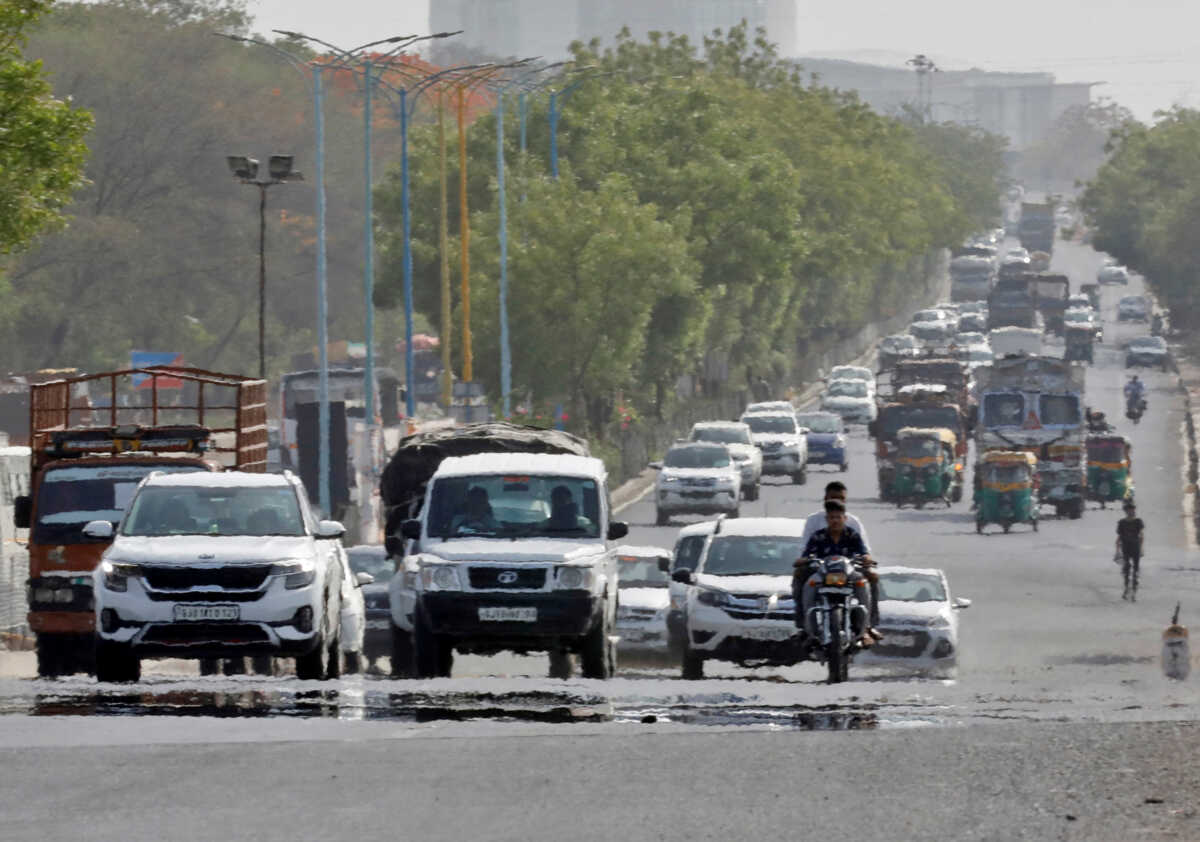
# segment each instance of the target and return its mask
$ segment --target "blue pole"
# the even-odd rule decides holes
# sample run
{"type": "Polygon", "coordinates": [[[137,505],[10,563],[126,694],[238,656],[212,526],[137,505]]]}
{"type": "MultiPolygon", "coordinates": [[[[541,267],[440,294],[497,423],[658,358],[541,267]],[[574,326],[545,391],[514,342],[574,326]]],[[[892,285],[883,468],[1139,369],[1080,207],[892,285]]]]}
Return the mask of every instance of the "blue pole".
{"type": "Polygon", "coordinates": [[[411,420],[415,414],[413,343],[413,270],[410,234],[409,165],[408,156],[408,123],[407,90],[402,88],[399,92],[401,119],[402,220],[403,230],[403,275],[405,310],[406,345],[405,364],[406,390],[406,416],[411,420]]]}
{"type": "Polygon", "coordinates": [[[559,176],[558,165],[558,154],[557,135],[558,113],[557,109],[558,93],[551,93],[549,108],[550,140],[551,174],[556,180],[559,176]]]}
{"type": "Polygon", "coordinates": [[[324,119],[323,114],[324,94],[322,86],[322,67],[314,64],[313,71],[316,149],[315,157],[317,174],[317,294],[319,373],[318,452],[318,486],[319,504],[323,517],[329,517],[332,511],[329,482],[330,478],[330,427],[328,365],[327,307],[326,292],[327,280],[326,241],[326,199],[324,179],[324,119]]]}
{"type": "Polygon", "coordinates": [[[510,418],[511,365],[507,304],[507,232],[504,142],[504,94],[502,90],[497,98],[496,118],[497,132],[497,171],[499,227],[500,260],[499,305],[501,368],[501,386],[503,402],[503,418],[510,418]]]}
{"type": "Polygon", "coordinates": [[[373,70],[372,63],[368,61],[364,64],[365,78],[364,129],[364,178],[365,192],[364,201],[365,215],[364,238],[364,285],[365,331],[364,419],[369,431],[375,427],[376,419],[374,339],[374,306],[373,302],[374,272],[372,143],[372,105],[373,70]]]}

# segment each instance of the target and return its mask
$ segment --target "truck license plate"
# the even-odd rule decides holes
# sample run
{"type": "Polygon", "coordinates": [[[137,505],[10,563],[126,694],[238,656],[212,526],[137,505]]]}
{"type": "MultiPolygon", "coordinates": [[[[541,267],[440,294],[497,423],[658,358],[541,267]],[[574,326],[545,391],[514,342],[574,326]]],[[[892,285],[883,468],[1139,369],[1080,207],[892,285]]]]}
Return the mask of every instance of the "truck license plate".
{"type": "Polygon", "coordinates": [[[758,627],[756,628],[750,628],[746,630],[745,636],[751,639],[766,641],[782,641],[790,639],[792,635],[792,629],[785,627],[758,627]]]}
{"type": "Polygon", "coordinates": [[[480,621],[513,622],[525,622],[532,623],[537,621],[537,607],[478,607],[478,617],[480,621]]]}
{"type": "Polygon", "coordinates": [[[234,621],[240,619],[240,607],[236,605],[191,605],[175,604],[173,611],[174,621],[234,621]]]}

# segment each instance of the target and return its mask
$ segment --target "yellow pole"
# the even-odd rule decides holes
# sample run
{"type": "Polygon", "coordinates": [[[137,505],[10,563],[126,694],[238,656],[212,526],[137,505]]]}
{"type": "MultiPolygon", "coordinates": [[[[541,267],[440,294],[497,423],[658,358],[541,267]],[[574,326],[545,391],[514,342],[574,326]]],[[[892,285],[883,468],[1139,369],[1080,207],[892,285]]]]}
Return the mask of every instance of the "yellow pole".
{"type": "Polygon", "coordinates": [[[452,401],[452,383],[451,350],[452,328],[450,267],[448,249],[448,199],[447,152],[445,126],[445,112],[443,91],[438,91],[438,131],[440,154],[440,182],[441,198],[439,228],[439,241],[441,272],[441,354],[443,366],[442,383],[442,403],[448,411],[452,401]]]}
{"type": "Polygon", "coordinates": [[[460,212],[461,270],[462,274],[461,283],[462,310],[463,380],[469,382],[473,380],[473,363],[472,340],[470,320],[471,305],[470,296],[470,270],[469,247],[470,236],[467,185],[467,167],[465,113],[467,98],[467,88],[459,85],[458,92],[457,112],[460,167],[460,212]]]}

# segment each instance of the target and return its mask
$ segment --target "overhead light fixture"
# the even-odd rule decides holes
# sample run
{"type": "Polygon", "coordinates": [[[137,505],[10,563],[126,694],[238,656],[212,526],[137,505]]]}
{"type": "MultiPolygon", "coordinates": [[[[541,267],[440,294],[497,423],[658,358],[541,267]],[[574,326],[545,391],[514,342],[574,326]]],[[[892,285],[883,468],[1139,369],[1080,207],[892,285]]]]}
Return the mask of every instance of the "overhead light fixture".
{"type": "Polygon", "coordinates": [[[253,180],[256,177],[258,169],[258,160],[244,156],[227,156],[227,163],[232,174],[237,178],[247,181],[253,180]]]}

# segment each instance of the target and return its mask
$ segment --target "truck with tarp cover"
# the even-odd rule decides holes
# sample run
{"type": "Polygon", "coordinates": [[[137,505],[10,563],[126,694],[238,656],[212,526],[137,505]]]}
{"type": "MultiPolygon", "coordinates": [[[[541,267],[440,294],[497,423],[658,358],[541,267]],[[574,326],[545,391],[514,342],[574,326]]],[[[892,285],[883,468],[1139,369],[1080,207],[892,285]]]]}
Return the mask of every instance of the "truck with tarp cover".
{"type": "MultiPolygon", "coordinates": [[[[914,391],[925,392],[920,386],[944,386],[944,395],[937,400],[955,404],[963,412],[963,420],[969,430],[973,421],[974,409],[970,386],[971,377],[969,367],[963,360],[946,356],[933,356],[900,361],[889,370],[876,374],[876,392],[882,402],[895,401],[911,401],[914,391]]],[[[930,397],[927,395],[919,395],[915,397],[930,397]]]]}
{"type": "Polygon", "coordinates": [[[38,675],[47,676],[93,670],[93,617],[92,572],[110,541],[86,536],[82,528],[92,520],[119,521],[140,481],[150,473],[231,469],[265,472],[268,446],[266,381],[178,366],[154,366],[58,379],[31,385],[29,400],[30,492],[14,501],[15,526],[29,529],[28,625],[37,638],[38,675]],[[78,398],[82,393],[90,397],[84,406],[78,398]]]}
{"type": "Polygon", "coordinates": [[[1059,359],[1041,356],[1000,358],[975,372],[980,409],[976,433],[976,455],[980,456],[992,450],[1025,451],[1038,457],[1039,503],[1054,506],[1057,515],[1078,518],[1083,514],[1086,491],[1086,467],[1084,402],[1085,390],[1085,367],[1059,359]]]}

